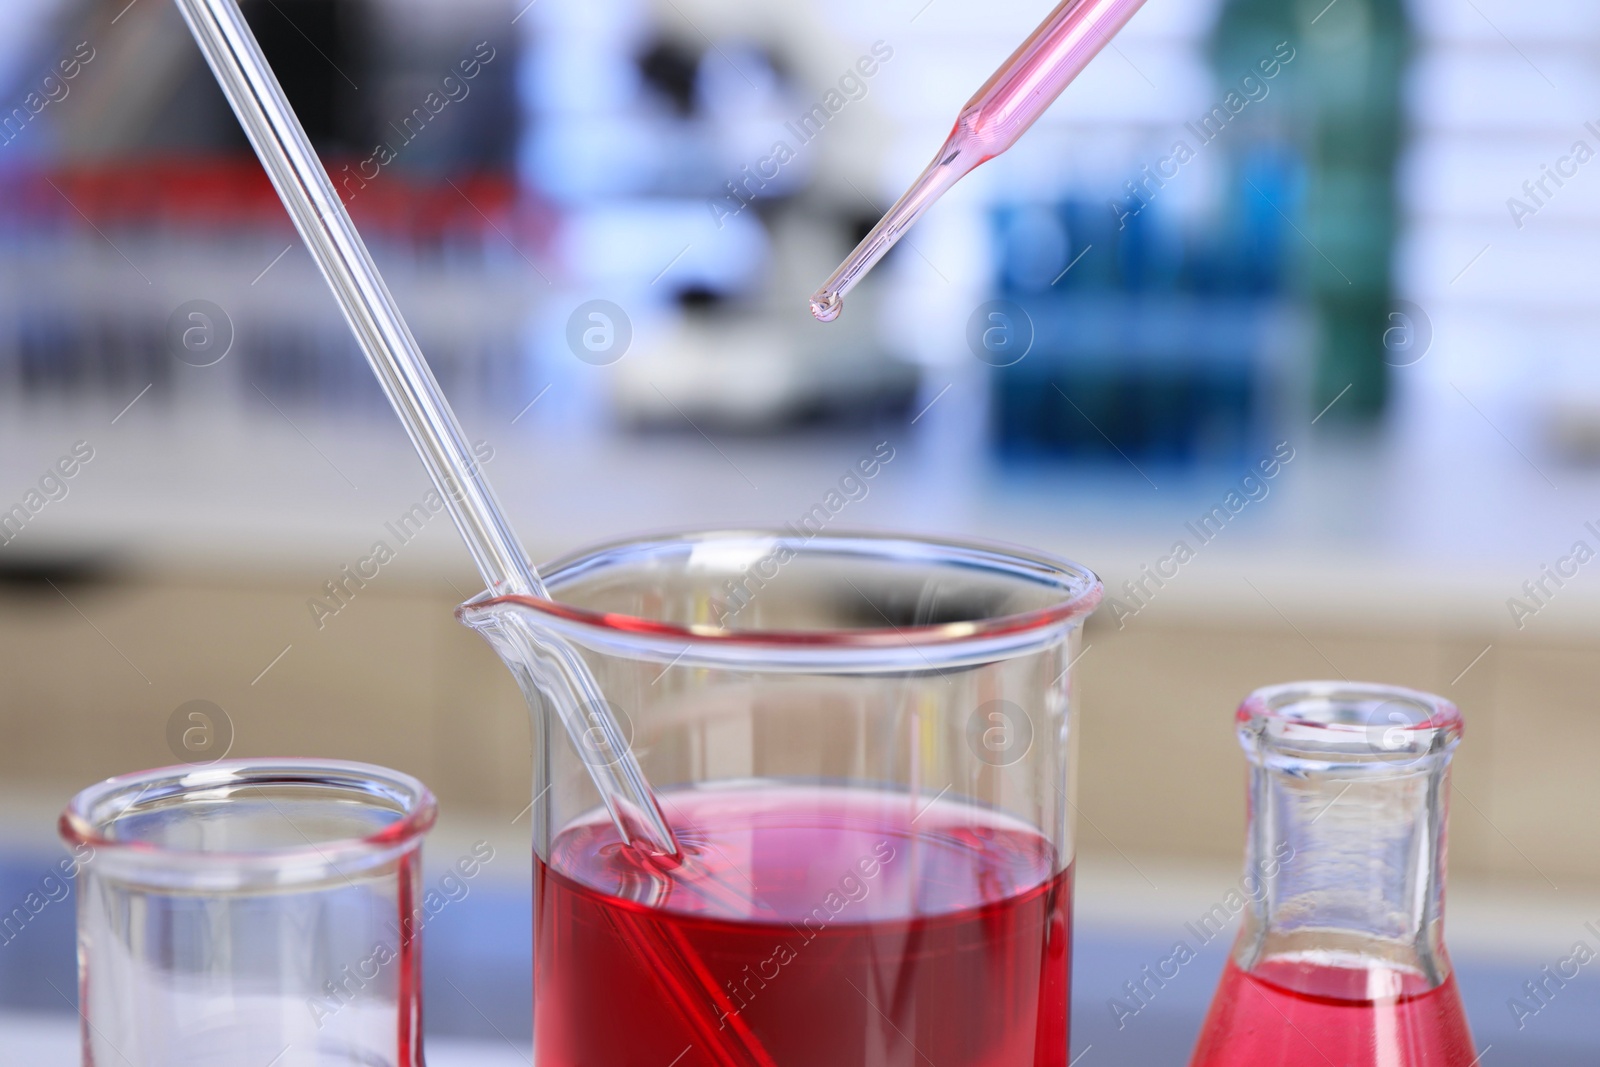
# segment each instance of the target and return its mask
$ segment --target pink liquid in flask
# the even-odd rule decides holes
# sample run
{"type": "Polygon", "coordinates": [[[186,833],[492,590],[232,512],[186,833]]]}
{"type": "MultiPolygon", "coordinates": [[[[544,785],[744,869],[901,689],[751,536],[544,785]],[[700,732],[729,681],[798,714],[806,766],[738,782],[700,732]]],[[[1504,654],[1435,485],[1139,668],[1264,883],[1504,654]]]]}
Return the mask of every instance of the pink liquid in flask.
{"type": "Polygon", "coordinates": [[[1374,683],[1310,681],[1266,687],[1247,696],[1235,716],[1236,733],[1251,765],[1245,860],[1259,878],[1194,1052],[1190,1067],[1259,1067],[1312,1064],[1340,1067],[1472,1067],[1478,1060],[1442,934],[1450,760],[1464,730],[1460,713],[1450,701],[1428,693],[1374,683]]]}
{"type": "Polygon", "coordinates": [[[1391,972],[1383,975],[1386,988],[1374,996],[1371,972],[1350,968],[1269,963],[1248,974],[1229,961],[1190,1067],[1263,1067],[1267,1065],[1332,1063],[1341,1067],[1469,1067],[1478,1059],[1453,975],[1433,989],[1419,977],[1410,982],[1391,972]]]}
{"type": "Polygon", "coordinates": [[[637,853],[620,847],[612,823],[597,814],[559,832],[547,863],[535,857],[535,1060],[542,1067],[588,1064],[766,1067],[811,1064],[833,1067],[1059,1067],[1067,1063],[1071,868],[1058,869],[1055,849],[1036,830],[1006,816],[962,803],[857,788],[780,786],[664,792],[662,806],[687,857],[682,867],[665,873],[645,869],[637,853]]]}

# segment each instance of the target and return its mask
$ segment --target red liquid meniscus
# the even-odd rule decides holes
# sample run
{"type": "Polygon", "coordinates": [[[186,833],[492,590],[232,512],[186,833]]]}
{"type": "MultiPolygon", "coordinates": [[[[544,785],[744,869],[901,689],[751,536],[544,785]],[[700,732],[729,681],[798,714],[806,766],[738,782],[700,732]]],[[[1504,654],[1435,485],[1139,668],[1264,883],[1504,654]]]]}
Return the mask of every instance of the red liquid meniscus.
{"type": "Polygon", "coordinates": [[[668,792],[661,804],[687,857],[681,867],[662,873],[619,844],[611,823],[600,816],[584,819],[557,834],[548,864],[535,857],[535,1062],[544,1067],[1057,1067],[1067,1064],[1071,876],[1046,838],[1017,820],[965,804],[857,788],[760,786],[668,792]]]}
{"type": "Polygon", "coordinates": [[[1336,1067],[1471,1067],[1477,1057],[1453,975],[1431,990],[1416,975],[1402,981],[1394,971],[1371,973],[1353,968],[1270,962],[1247,974],[1229,960],[1190,1067],[1258,1067],[1285,1064],[1332,1064],[1336,1067]],[[1370,993],[1375,977],[1393,988],[1393,994],[1375,998],[1370,993]]]}

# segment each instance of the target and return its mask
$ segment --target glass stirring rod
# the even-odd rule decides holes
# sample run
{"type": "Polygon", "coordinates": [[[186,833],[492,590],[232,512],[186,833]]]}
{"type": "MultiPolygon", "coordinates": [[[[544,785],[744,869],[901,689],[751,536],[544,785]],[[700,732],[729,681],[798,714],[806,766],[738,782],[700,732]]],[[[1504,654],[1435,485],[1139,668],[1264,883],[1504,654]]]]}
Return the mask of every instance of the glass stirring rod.
{"type": "Polygon", "coordinates": [[[839,317],[843,296],[873,267],[933,203],[973,169],[1010,148],[1145,2],[1141,0],[1063,0],[963,107],[945,144],[922,174],[811,298],[811,312],[819,321],[830,322],[839,317]]]}

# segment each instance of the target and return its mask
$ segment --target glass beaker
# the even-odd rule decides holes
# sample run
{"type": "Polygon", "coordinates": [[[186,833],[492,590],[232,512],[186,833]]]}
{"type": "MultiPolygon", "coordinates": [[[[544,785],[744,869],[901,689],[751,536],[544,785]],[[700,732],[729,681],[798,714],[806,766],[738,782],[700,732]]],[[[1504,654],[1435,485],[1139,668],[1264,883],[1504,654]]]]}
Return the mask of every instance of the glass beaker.
{"type": "Polygon", "coordinates": [[[409,776],[370,765],[324,760],[225,760],[210,765],[163,768],[109,779],[77,794],[60,818],[60,834],[81,862],[78,913],[79,994],[84,1067],[212,1067],[219,1064],[283,1067],[422,1067],[419,937],[425,917],[418,891],[421,838],[434,822],[437,807],[429,790],[409,776]]]}
{"type": "Polygon", "coordinates": [[[1462,734],[1462,719],[1452,703],[1436,695],[1383,685],[1339,682],[1301,682],[1265,688],[1252,693],[1236,712],[1237,733],[1251,763],[1242,925],[1195,1051],[1190,1067],[1331,1063],[1344,1067],[1471,1067],[1476,1055],[1442,935],[1450,761],[1462,734]]]}
{"type": "Polygon", "coordinates": [[[1075,726],[1070,669],[1082,621],[1100,599],[1100,581],[1085,568],[1033,554],[971,544],[825,532],[808,525],[779,531],[685,534],[609,545],[541,569],[554,600],[483,597],[462,606],[462,619],[486,635],[517,676],[534,711],[534,1060],[542,1067],[587,1063],[738,1067],[790,1064],[1024,1067],[1067,1063],[1075,726]],[[581,745],[568,741],[556,704],[576,699],[558,664],[518,640],[525,623],[577,650],[598,681],[613,714],[631,729],[631,745],[684,852],[677,864],[622,846],[585,764],[613,759],[598,730],[581,745]]]}

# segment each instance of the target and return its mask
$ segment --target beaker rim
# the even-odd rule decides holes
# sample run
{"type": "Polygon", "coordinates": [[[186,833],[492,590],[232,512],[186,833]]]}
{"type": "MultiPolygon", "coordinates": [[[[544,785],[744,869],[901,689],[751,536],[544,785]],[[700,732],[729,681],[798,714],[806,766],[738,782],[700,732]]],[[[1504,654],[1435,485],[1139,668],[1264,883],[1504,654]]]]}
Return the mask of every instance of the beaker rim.
{"type": "Polygon", "coordinates": [[[402,772],[362,762],[309,758],[250,758],[162,767],[111,777],[82,790],[69,801],[58,821],[58,834],[70,848],[88,847],[91,856],[80,858],[107,875],[136,884],[175,890],[226,891],[307,888],[323,883],[347,884],[350,876],[381,867],[416,849],[437,818],[437,800],[421,781],[402,772]],[[325,789],[342,814],[352,815],[360,804],[372,812],[388,812],[394,817],[368,832],[329,835],[316,840],[280,810],[301,841],[283,846],[252,849],[192,847],[117,835],[112,826],[130,816],[173,811],[177,802],[223,802],[242,789],[260,790],[265,787],[296,788],[313,792],[325,789]]]}
{"type": "Polygon", "coordinates": [[[751,657],[776,661],[792,654],[811,658],[883,652],[915,655],[920,650],[938,650],[939,665],[963,658],[1005,658],[1050,640],[1062,627],[1082,620],[1100,603],[1103,589],[1099,576],[1083,565],[1031,549],[990,541],[936,537],[867,530],[839,530],[797,536],[793,530],[755,527],[675,530],[613,540],[565,555],[540,569],[552,599],[484,592],[458,607],[457,614],[464,622],[498,607],[513,606],[532,611],[569,636],[604,639],[604,644],[691,658],[751,657]],[[562,586],[605,567],[620,567],[650,555],[715,543],[784,544],[802,552],[906,561],[986,571],[1059,591],[1055,599],[1041,607],[984,618],[898,625],[885,617],[885,625],[826,629],[762,629],[667,621],[636,615],[592,610],[559,600],[562,586]]]}
{"type": "Polygon", "coordinates": [[[1285,755],[1345,763],[1412,766],[1431,753],[1449,753],[1463,737],[1464,721],[1454,702],[1433,693],[1390,684],[1339,680],[1292,681],[1260,688],[1246,696],[1235,714],[1236,725],[1248,750],[1259,739],[1285,755]]]}

